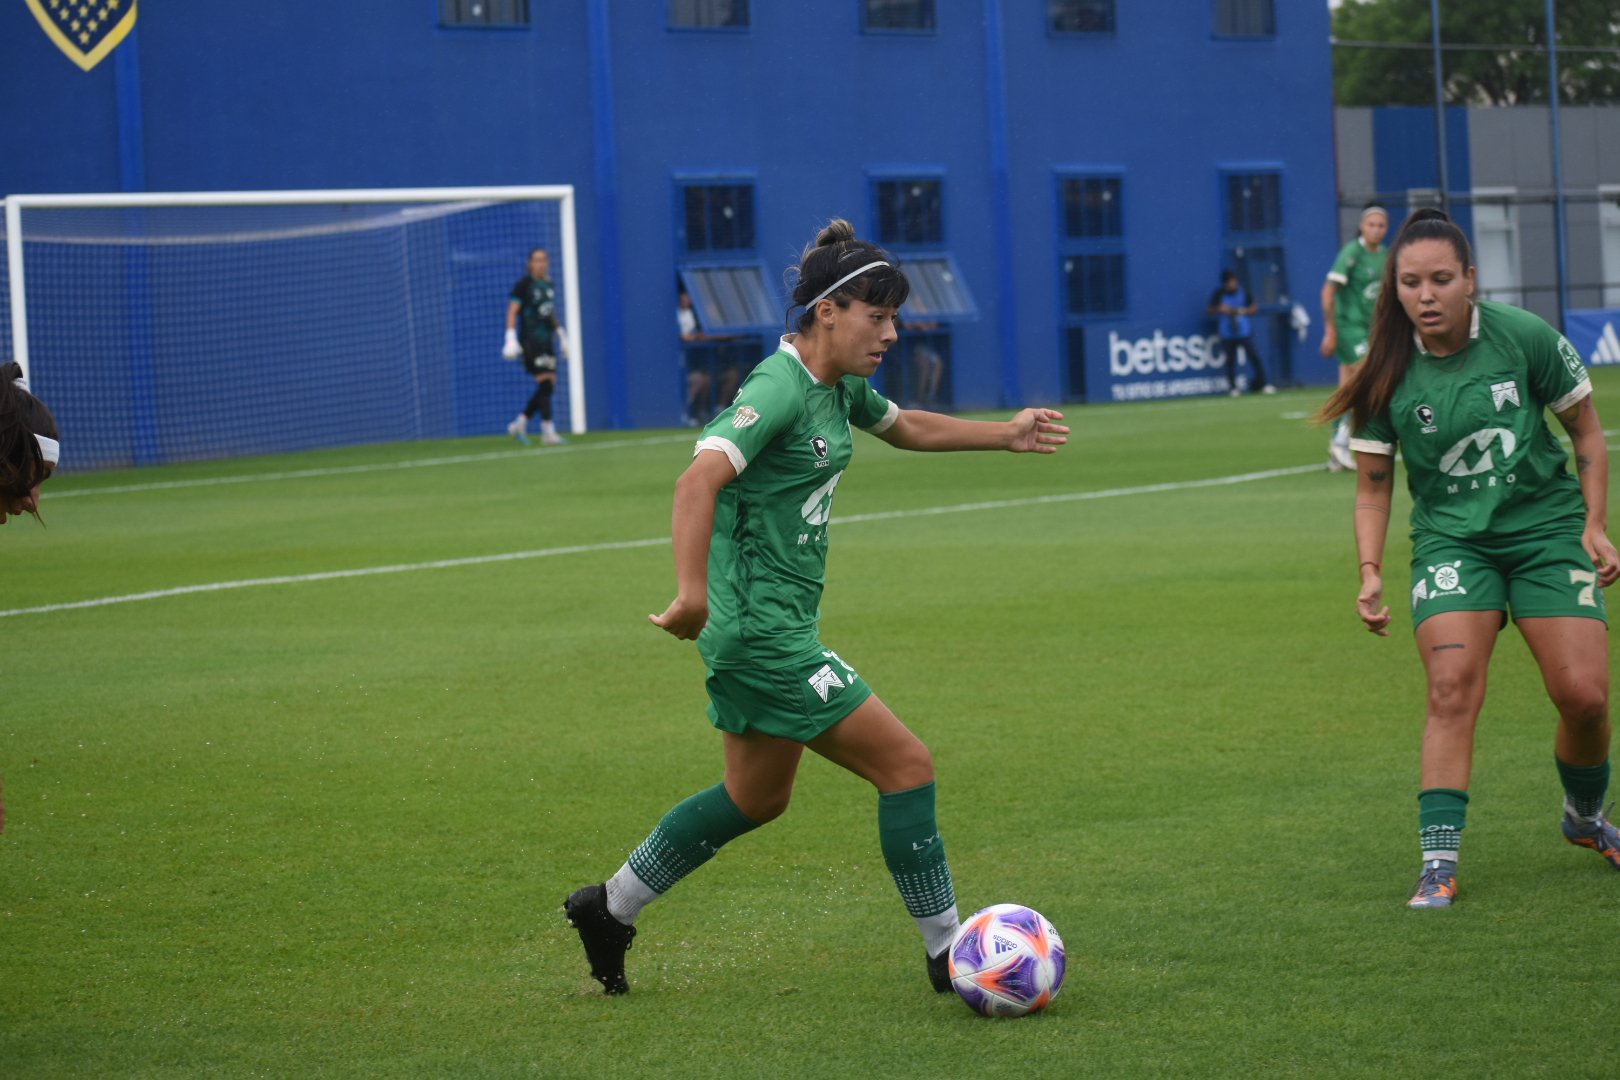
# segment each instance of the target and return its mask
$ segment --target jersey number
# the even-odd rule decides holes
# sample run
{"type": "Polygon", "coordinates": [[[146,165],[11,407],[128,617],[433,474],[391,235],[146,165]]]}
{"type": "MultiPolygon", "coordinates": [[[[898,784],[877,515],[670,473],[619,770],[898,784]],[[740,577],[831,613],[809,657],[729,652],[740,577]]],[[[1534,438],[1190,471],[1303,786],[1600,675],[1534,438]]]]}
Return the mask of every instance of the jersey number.
{"type": "Polygon", "coordinates": [[[1579,606],[1597,606],[1595,599],[1596,573],[1592,571],[1570,569],[1570,579],[1572,585],[1584,585],[1579,591],[1577,601],[1579,606]]]}

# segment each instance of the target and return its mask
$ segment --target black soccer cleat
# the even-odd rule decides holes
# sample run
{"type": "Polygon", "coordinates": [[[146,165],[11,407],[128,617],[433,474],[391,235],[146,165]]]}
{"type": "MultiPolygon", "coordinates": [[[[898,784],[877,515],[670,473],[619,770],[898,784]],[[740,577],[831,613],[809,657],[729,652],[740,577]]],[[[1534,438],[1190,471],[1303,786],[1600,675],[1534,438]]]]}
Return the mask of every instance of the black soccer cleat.
{"type": "Polygon", "coordinates": [[[935,992],[942,993],[953,990],[953,986],[949,971],[949,950],[948,948],[936,956],[927,957],[927,969],[930,982],[935,992]]]}
{"type": "Polygon", "coordinates": [[[567,920],[578,932],[585,949],[593,978],[601,983],[606,995],[628,994],[629,987],[624,970],[624,958],[636,934],[635,928],[620,922],[612,916],[607,907],[605,885],[597,884],[584,887],[571,893],[563,905],[567,920]]]}

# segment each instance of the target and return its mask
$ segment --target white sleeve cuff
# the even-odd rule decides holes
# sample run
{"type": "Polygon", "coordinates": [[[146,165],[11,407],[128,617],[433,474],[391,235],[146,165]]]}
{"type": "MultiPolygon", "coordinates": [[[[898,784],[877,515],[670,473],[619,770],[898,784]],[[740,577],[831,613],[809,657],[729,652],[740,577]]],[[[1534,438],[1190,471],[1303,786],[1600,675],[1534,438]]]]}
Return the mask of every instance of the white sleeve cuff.
{"type": "Polygon", "coordinates": [[[747,466],[748,462],[742,452],[734,443],[720,436],[710,435],[699,440],[694,447],[694,458],[705,450],[711,450],[723,453],[729,460],[736,474],[740,475],[747,466]]]}
{"type": "Polygon", "coordinates": [[[1335,272],[1330,272],[1327,276],[1327,280],[1336,284],[1342,287],[1348,284],[1348,279],[1346,275],[1335,272]]]}
{"type": "Polygon", "coordinates": [[[1556,401],[1549,403],[1548,408],[1555,414],[1561,413],[1591,394],[1592,388],[1589,378],[1583,377],[1580,383],[1567,394],[1556,401]]]}
{"type": "Polygon", "coordinates": [[[1351,438],[1349,442],[1349,449],[1354,452],[1367,453],[1393,457],[1396,449],[1394,444],[1381,442],[1367,439],[1351,438]]]}
{"type": "Polygon", "coordinates": [[[874,424],[864,429],[874,435],[880,434],[893,425],[898,418],[900,407],[892,401],[890,401],[886,412],[882,418],[874,424]]]}

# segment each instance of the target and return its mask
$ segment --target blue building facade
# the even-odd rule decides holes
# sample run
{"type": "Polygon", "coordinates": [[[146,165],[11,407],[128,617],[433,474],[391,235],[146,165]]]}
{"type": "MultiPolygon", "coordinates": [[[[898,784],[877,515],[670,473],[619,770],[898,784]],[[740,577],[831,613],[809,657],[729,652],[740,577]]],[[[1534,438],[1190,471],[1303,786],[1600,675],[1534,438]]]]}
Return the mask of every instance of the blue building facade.
{"type": "MultiPolygon", "coordinates": [[[[246,5],[150,0],[129,35],[91,71],[67,61],[21,1],[0,7],[0,193],[574,184],[577,194],[590,427],[671,427],[688,411],[690,353],[675,333],[676,292],[690,291],[705,331],[733,338],[701,359],[769,352],[785,318],[783,273],[824,220],[838,215],[900,255],[916,283],[907,343],[879,379],[892,397],[956,409],[1125,400],[1223,391],[1225,379],[1204,308],[1224,266],[1237,268],[1262,306],[1260,345],[1273,380],[1328,385],[1335,372],[1287,330],[1286,312],[1297,297],[1309,311],[1338,244],[1328,7],[1257,0],[641,0],[416,0],[246,5]],[[928,354],[941,358],[945,376],[927,379],[928,354]]],[[[489,297],[489,337],[497,344],[505,293],[489,297]]]]}

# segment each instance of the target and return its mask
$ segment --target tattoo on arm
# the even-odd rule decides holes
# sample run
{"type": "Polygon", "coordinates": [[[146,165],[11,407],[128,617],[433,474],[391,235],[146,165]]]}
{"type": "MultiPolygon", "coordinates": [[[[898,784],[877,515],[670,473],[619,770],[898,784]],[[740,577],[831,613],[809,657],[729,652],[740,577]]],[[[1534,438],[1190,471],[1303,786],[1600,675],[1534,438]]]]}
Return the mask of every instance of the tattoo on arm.
{"type": "Polygon", "coordinates": [[[1381,469],[1377,468],[1373,468],[1368,471],[1366,475],[1368,480],[1373,483],[1383,483],[1388,477],[1388,473],[1381,469]]]}
{"type": "Polygon", "coordinates": [[[1433,646],[1431,651],[1458,650],[1466,649],[1464,643],[1447,643],[1433,646]]]}
{"type": "Polygon", "coordinates": [[[1593,463],[1593,459],[1584,455],[1577,455],[1576,460],[1578,473],[1585,473],[1593,463]]]}

